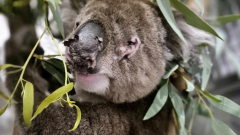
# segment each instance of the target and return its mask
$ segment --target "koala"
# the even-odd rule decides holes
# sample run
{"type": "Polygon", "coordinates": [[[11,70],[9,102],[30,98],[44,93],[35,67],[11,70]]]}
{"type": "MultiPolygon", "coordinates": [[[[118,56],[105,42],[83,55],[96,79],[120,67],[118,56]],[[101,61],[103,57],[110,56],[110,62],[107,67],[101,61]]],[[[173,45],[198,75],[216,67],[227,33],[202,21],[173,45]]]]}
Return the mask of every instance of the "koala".
{"type": "MultiPolygon", "coordinates": [[[[201,64],[197,51],[197,45],[204,43],[211,44],[211,38],[208,34],[187,24],[183,16],[176,11],[173,12],[179,27],[187,41],[188,46],[179,38],[171,28],[165,19],[158,6],[148,0],[84,0],[74,1],[64,0],[61,9],[65,32],[68,37],[63,41],[66,48],[66,56],[68,69],[73,76],[74,82],[75,94],[70,97],[81,110],[82,114],[81,122],[78,128],[71,132],[67,132],[75,124],[76,114],[74,108],[66,107],[61,107],[58,102],[52,104],[47,108],[37,117],[32,122],[32,126],[28,128],[24,125],[21,112],[17,113],[16,121],[19,134],[36,135],[65,135],[69,134],[80,135],[136,135],[176,135],[176,131],[171,103],[168,101],[162,110],[155,116],[151,119],[144,121],[142,119],[153,101],[157,91],[161,86],[162,78],[166,71],[172,63],[184,61],[201,64]]],[[[48,89],[53,84],[42,69],[38,69],[35,76],[31,74],[34,70],[30,65],[24,78],[31,80],[38,80],[35,86],[35,109],[46,95],[40,90],[52,91],[48,89]]],[[[9,89],[12,89],[12,83],[16,82],[15,75],[9,75],[7,80],[12,80],[7,85],[9,89]]],[[[22,109],[19,104],[15,109],[20,112],[22,109]]],[[[20,94],[16,95],[21,103],[20,94]]],[[[7,51],[8,56],[12,51],[7,51]]],[[[10,43],[13,44],[21,44],[19,43],[10,43]]]]}

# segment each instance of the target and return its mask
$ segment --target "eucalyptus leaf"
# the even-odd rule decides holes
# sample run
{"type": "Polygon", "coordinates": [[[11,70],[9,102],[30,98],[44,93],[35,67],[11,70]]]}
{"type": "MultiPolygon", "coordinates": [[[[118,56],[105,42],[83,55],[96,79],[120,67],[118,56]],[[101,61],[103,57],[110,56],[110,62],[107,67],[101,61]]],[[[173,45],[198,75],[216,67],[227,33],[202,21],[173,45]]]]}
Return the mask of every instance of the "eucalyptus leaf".
{"type": "MultiPolygon", "coordinates": [[[[205,31],[212,34],[221,39],[222,39],[216,32],[213,28],[200,18],[192,11],[185,5],[180,1],[178,0],[170,0],[171,5],[177,10],[182,13],[185,18],[187,23],[192,26],[205,31]]],[[[166,1],[168,0],[164,0],[166,1]]]]}
{"type": "Polygon", "coordinates": [[[240,118],[240,106],[236,103],[229,99],[225,97],[218,95],[219,96],[215,96],[222,101],[221,103],[217,103],[210,100],[208,100],[211,104],[212,105],[217,108],[221,110],[231,114],[240,118]]]}
{"type": "Polygon", "coordinates": [[[55,3],[52,2],[54,0],[51,0],[51,1],[50,3],[50,0],[49,0],[48,1],[48,3],[53,15],[54,19],[55,20],[57,24],[61,34],[64,40],[65,38],[65,37],[63,25],[61,17],[60,10],[58,3],[57,4],[56,0],[53,2],[55,3]]]}
{"type": "Polygon", "coordinates": [[[33,112],[34,98],[34,88],[32,84],[33,83],[27,82],[26,83],[24,88],[23,101],[23,116],[25,124],[29,127],[31,126],[31,120],[33,112]]]}
{"type": "Polygon", "coordinates": [[[202,92],[206,98],[218,103],[220,103],[222,101],[216,97],[208,92],[209,91],[204,91],[202,92]]]}
{"type": "MultiPolygon", "coordinates": [[[[170,90],[170,95],[169,95],[172,102],[174,108],[178,116],[178,117],[181,127],[180,133],[181,135],[185,135],[186,134],[184,129],[186,128],[184,128],[185,124],[185,114],[182,100],[181,99],[174,91],[170,90]]],[[[172,89],[172,87],[169,88],[172,89]]]]}
{"type": "Polygon", "coordinates": [[[187,103],[187,98],[182,95],[179,91],[180,90],[176,90],[178,89],[171,83],[170,82],[168,88],[169,86],[169,90],[171,87],[171,91],[172,91],[178,95],[184,103],[187,103]]]}
{"type": "Polygon", "coordinates": [[[65,67],[64,69],[63,61],[59,59],[54,58],[50,58],[50,59],[45,62],[47,62],[51,64],[53,66],[65,72],[65,67]]]}
{"type": "Polygon", "coordinates": [[[4,99],[8,100],[9,99],[1,90],[0,93],[0,97],[1,95],[4,99]]]}
{"type": "Polygon", "coordinates": [[[216,119],[212,119],[211,124],[213,130],[216,135],[237,135],[233,130],[224,123],[216,119]]]}
{"type": "Polygon", "coordinates": [[[239,14],[237,15],[233,15],[221,16],[217,18],[215,23],[217,27],[218,26],[221,26],[226,24],[240,19],[240,15],[239,14]]]}
{"type": "Polygon", "coordinates": [[[171,27],[175,32],[181,39],[183,42],[187,43],[184,37],[177,24],[176,23],[174,16],[172,12],[172,10],[170,4],[168,0],[157,0],[157,3],[160,9],[167,21],[171,27]]]}
{"type": "Polygon", "coordinates": [[[210,78],[211,71],[212,65],[210,57],[206,49],[208,48],[205,47],[201,47],[202,56],[203,60],[203,67],[202,76],[202,80],[201,89],[204,90],[206,89],[208,82],[210,78]]]}
{"type": "Polygon", "coordinates": [[[79,126],[81,119],[81,112],[78,106],[76,105],[73,106],[76,108],[77,112],[77,119],[73,128],[74,129],[69,130],[69,132],[73,131],[79,126]]]}
{"type": "Polygon", "coordinates": [[[11,68],[9,67],[14,68],[22,68],[22,66],[15,65],[11,64],[5,64],[0,66],[0,71],[6,69],[7,68],[11,68]]]}
{"type": "Polygon", "coordinates": [[[65,82],[65,75],[64,71],[60,70],[55,66],[54,66],[50,63],[43,61],[41,61],[41,63],[44,69],[54,76],[63,86],[65,82]]]}
{"type": "Polygon", "coordinates": [[[204,4],[202,0],[195,0],[195,1],[201,10],[203,16],[204,12],[204,4]]]}
{"type": "Polygon", "coordinates": [[[179,66],[178,65],[174,65],[176,66],[173,66],[173,68],[163,76],[163,79],[168,79],[171,75],[173,72],[177,70],[179,66]]]}
{"type": "Polygon", "coordinates": [[[194,90],[195,88],[195,87],[192,82],[188,81],[184,76],[183,78],[185,81],[187,85],[187,90],[186,91],[190,92],[194,90]]]}
{"type": "Polygon", "coordinates": [[[43,100],[41,104],[38,107],[32,118],[32,120],[46,108],[52,103],[55,102],[55,101],[66,93],[67,93],[73,89],[73,83],[70,83],[62,87],[60,87],[60,88],[56,90],[43,100]]]}
{"type": "Polygon", "coordinates": [[[154,100],[152,104],[145,115],[143,120],[147,120],[156,115],[162,108],[165,104],[168,98],[168,83],[165,83],[159,90],[156,95],[154,100]]]}
{"type": "Polygon", "coordinates": [[[219,33],[219,34],[224,40],[225,41],[219,40],[221,39],[216,38],[216,45],[215,50],[216,54],[215,52],[216,55],[216,58],[219,58],[222,53],[224,52],[225,48],[226,40],[224,39],[227,39],[227,35],[225,31],[224,30],[220,28],[216,28],[217,33],[219,33]]]}
{"type": "Polygon", "coordinates": [[[50,2],[56,11],[56,8],[55,3],[62,4],[61,0],[44,0],[47,1],[50,5],[50,2]]]}
{"type": "Polygon", "coordinates": [[[4,108],[0,109],[0,116],[5,112],[9,105],[7,104],[4,108]]]}

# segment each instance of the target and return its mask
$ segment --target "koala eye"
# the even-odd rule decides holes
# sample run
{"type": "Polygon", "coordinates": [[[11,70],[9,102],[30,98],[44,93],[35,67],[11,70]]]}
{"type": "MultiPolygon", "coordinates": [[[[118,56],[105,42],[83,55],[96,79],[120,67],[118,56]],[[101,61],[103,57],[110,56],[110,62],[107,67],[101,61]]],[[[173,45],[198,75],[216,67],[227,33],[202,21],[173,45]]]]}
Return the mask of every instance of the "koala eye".
{"type": "Polygon", "coordinates": [[[76,25],[77,28],[79,26],[79,22],[77,22],[76,25]]]}
{"type": "Polygon", "coordinates": [[[136,42],[129,41],[128,40],[127,45],[132,46],[136,44],[136,42]]]}

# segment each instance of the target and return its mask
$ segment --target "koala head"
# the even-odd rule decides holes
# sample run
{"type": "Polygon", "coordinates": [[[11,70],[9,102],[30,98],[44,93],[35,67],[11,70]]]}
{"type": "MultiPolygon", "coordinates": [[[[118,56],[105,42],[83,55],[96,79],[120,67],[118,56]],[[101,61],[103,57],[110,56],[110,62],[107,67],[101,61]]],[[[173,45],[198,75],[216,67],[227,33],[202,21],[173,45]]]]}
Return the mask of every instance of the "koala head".
{"type": "MultiPolygon", "coordinates": [[[[115,103],[132,102],[142,98],[150,93],[159,85],[164,74],[167,63],[174,59],[180,59],[192,49],[189,47],[185,47],[181,41],[168,25],[166,21],[163,17],[157,5],[156,5],[146,0],[91,0],[80,10],[80,13],[76,17],[73,30],[63,44],[68,47],[67,48],[66,54],[68,66],[74,76],[76,93],[82,91],[95,94],[115,103]]],[[[201,31],[187,25],[184,21],[183,17],[178,17],[180,21],[177,23],[191,30],[187,31],[187,29],[183,28],[187,36],[190,36],[191,31],[201,31]]],[[[187,37],[190,45],[196,44],[191,37],[187,37]]]]}

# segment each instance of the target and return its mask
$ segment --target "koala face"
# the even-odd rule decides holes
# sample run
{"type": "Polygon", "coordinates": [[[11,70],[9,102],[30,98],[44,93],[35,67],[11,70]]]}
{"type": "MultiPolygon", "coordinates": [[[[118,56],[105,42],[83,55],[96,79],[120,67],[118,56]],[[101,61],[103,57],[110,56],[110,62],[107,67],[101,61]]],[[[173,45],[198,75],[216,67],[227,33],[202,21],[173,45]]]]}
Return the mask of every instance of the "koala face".
{"type": "Polygon", "coordinates": [[[168,37],[168,27],[163,25],[163,19],[160,15],[159,8],[148,1],[142,0],[91,0],[81,9],[80,14],[76,17],[74,29],[69,35],[64,43],[67,48],[67,54],[68,66],[75,78],[75,87],[76,93],[83,91],[100,95],[110,101],[117,103],[132,102],[142,98],[152,92],[160,82],[163,75],[164,75],[167,62],[173,58],[171,51],[180,54],[182,49],[180,45],[175,45],[176,49],[170,46],[166,39],[170,39],[170,44],[178,43],[175,35],[170,33],[174,38],[168,37]],[[181,51],[176,51],[178,48],[181,51]]]}
{"type": "Polygon", "coordinates": [[[119,0],[119,2],[116,6],[116,1],[106,0],[91,0],[81,11],[81,12],[76,19],[74,31],[70,34],[68,38],[64,43],[68,47],[67,52],[68,65],[75,77],[75,88],[101,95],[111,101],[118,103],[134,101],[143,97],[150,93],[159,83],[165,71],[166,59],[164,53],[167,49],[163,47],[165,43],[164,39],[166,35],[165,30],[162,25],[161,18],[158,17],[158,13],[153,9],[149,3],[142,1],[119,0]]]}

